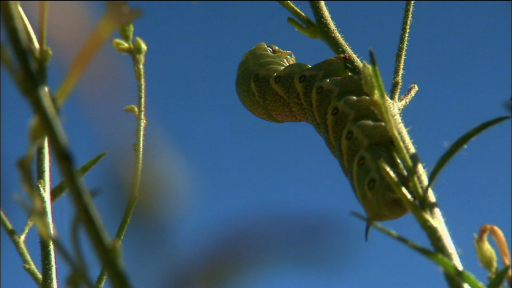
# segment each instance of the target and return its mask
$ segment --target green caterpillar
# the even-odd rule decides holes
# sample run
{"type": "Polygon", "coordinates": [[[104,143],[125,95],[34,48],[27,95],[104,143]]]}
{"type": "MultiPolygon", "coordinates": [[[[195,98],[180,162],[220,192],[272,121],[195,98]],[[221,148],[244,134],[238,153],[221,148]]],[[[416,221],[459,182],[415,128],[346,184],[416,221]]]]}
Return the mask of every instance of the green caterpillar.
{"type": "Polygon", "coordinates": [[[348,71],[344,56],[335,56],[313,66],[295,62],[295,58],[291,52],[282,50],[275,46],[260,43],[244,55],[237,72],[236,87],[239,98],[243,105],[257,117],[274,122],[309,122],[324,139],[332,154],[337,158],[357,197],[364,209],[370,221],[384,221],[399,218],[410,211],[396,193],[379,168],[378,162],[381,158],[394,171],[403,187],[408,187],[408,179],[402,164],[393,151],[395,144],[386,127],[387,123],[383,122],[372,107],[371,97],[363,87],[361,75],[351,75],[348,71]]]}

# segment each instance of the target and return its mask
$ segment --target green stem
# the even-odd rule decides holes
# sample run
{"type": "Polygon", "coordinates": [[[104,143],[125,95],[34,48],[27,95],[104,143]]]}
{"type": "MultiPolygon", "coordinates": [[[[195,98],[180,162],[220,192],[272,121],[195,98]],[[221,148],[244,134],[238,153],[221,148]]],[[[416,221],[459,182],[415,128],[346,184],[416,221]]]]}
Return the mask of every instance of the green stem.
{"type": "Polygon", "coordinates": [[[406,51],[408,42],[408,38],[412,16],[412,12],[414,7],[414,1],[407,1],[406,4],[400,39],[399,46],[396,54],[395,71],[393,78],[391,93],[391,98],[393,102],[397,102],[402,84],[402,79],[403,69],[406,51]]]}
{"type": "MultiPolygon", "coordinates": [[[[120,245],[129,224],[135,208],[138,201],[143,161],[144,143],[144,136],[146,124],[145,109],[145,74],[144,70],[145,54],[137,54],[130,42],[131,50],[131,54],[134,67],[135,75],[138,85],[138,96],[139,94],[137,109],[137,125],[135,149],[135,166],[129,199],[122,219],[113,242],[113,249],[117,249],[120,245]]],[[[106,278],[106,271],[103,267],[97,279],[95,287],[102,287],[106,278]]]]}
{"type": "Polygon", "coordinates": [[[321,33],[320,37],[330,48],[337,55],[348,54],[348,63],[355,66],[358,72],[352,74],[360,74],[360,70],[362,69],[362,64],[361,62],[340,33],[333,22],[328,10],[323,1],[310,1],[310,5],[312,10],[315,17],[316,24],[317,24],[321,33]]]}
{"type": "Polygon", "coordinates": [[[64,246],[58,238],[52,238],[53,242],[54,242],[55,248],[59,253],[59,255],[63,260],[71,269],[73,276],[76,277],[86,285],[86,287],[92,287],[92,283],[83,270],[79,263],[73,259],[72,255],[64,246]]]}
{"type": "Polygon", "coordinates": [[[13,227],[8,218],[4,213],[3,209],[1,212],[1,224],[10,238],[19,254],[22,260],[24,269],[26,270],[36,283],[36,284],[41,285],[42,281],[42,277],[40,273],[34,263],[26,246],[24,242],[18,235],[16,231],[13,227]]]}
{"type": "Polygon", "coordinates": [[[41,183],[41,189],[36,189],[41,192],[40,197],[36,197],[34,202],[37,204],[42,199],[42,209],[35,205],[36,212],[40,211],[42,213],[35,213],[45,225],[38,226],[45,230],[41,231],[40,232],[41,264],[42,264],[42,288],[57,288],[57,276],[55,252],[53,241],[51,239],[54,235],[54,231],[51,196],[50,193],[51,189],[50,170],[50,154],[48,140],[46,137],[37,150],[37,171],[38,183],[41,183]]]}

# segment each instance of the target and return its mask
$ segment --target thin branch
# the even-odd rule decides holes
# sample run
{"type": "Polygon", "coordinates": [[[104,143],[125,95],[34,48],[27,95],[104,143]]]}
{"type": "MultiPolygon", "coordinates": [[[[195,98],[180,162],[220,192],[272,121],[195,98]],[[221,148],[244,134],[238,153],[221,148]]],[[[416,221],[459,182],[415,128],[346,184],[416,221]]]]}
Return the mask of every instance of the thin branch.
{"type": "MultiPolygon", "coordinates": [[[[338,55],[342,55],[344,54],[348,55],[348,63],[354,65],[356,69],[360,71],[362,68],[362,63],[339,32],[335,25],[329,12],[323,1],[310,1],[310,5],[312,10],[315,17],[316,23],[320,28],[323,33],[320,37],[330,48],[333,51],[338,55]]],[[[354,73],[359,75],[360,73],[354,73]]]]}
{"type": "Polygon", "coordinates": [[[408,43],[408,39],[410,27],[414,5],[414,1],[407,1],[404,13],[404,20],[403,18],[402,28],[399,45],[396,55],[395,70],[393,78],[391,93],[391,99],[393,102],[397,102],[402,84],[402,79],[403,69],[406,51],[408,43]]]}
{"type": "MultiPolygon", "coordinates": [[[[137,107],[131,107],[137,119],[135,151],[135,166],[129,199],[122,219],[113,242],[113,250],[118,249],[126,232],[138,200],[139,196],[143,162],[144,140],[146,123],[145,109],[146,111],[146,89],[144,63],[145,63],[145,55],[147,48],[143,40],[137,37],[134,44],[131,43],[133,35],[133,25],[128,25],[120,29],[121,34],[124,38],[129,47],[129,53],[132,58],[135,75],[138,85],[138,103],[137,107]]],[[[106,277],[106,271],[104,266],[97,279],[95,287],[102,287],[106,277]]]]}
{"type": "Polygon", "coordinates": [[[3,210],[1,210],[1,224],[10,238],[19,254],[24,264],[23,266],[24,268],[38,285],[41,285],[42,281],[42,277],[40,273],[35,265],[25,244],[20,238],[10,222],[7,216],[5,215],[3,210]]]}

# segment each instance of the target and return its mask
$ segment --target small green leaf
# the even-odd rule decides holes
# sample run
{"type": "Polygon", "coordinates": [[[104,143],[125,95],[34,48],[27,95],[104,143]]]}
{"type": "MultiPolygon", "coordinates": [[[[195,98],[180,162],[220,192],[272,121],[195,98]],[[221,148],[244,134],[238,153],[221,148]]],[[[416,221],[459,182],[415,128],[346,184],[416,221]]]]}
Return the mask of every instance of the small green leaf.
{"type": "MultiPolygon", "coordinates": [[[[103,152],[95,157],[85,164],[75,171],[79,177],[82,177],[104,157],[108,152],[103,152]]],[[[68,189],[68,187],[64,181],[61,181],[60,183],[55,186],[54,187],[51,192],[52,198],[52,203],[53,203],[65,193],[68,189]]]]}
{"type": "Polygon", "coordinates": [[[362,80],[365,91],[370,95],[374,95],[377,93],[375,92],[376,88],[375,85],[373,81],[372,70],[371,66],[367,64],[369,63],[364,62],[363,63],[362,76],[362,80]]]}
{"type": "Polygon", "coordinates": [[[120,27],[119,30],[121,36],[126,42],[131,43],[132,41],[133,34],[134,30],[134,27],[132,23],[120,27]]]}
{"type": "Polygon", "coordinates": [[[138,116],[138,110],[137,106],[133,105],[129,105],[122,109],[126,112],[131,113],[133,113],[137,118],[138,116]]]}
{"type": "Polygon", "coordinates": [[[126,54],[130,53],[131,49],[128,43],[123,40],[119,39],[113,39],[112,42],[113,47],[120,53],[125,54],[126,54]]]}
{"type": "Polygon", "coordinates": [[[147,46],[146,44],[141,38],[137,37],[135,39],[134,50],[136,55],[143,55],[145,54],[147,50],[147,46]]]}
{"type": "Polygon", "coordinates": [[[291,13],[291,14],[299,20],[288,16],[287,22],[301,33],[308,37],[313,39],[317,39],[321,37],[321,34],[319,30],[318,25],[307,16],[295,6],[292,2],[288,1],[278,1],[278,3],[291,13]]]}
{"type": "Polygon", "coordinates": [[[427,187],[424,191],[428,190],[436,179],[441,170],[445,167],[449,160],[460,150],[479,134],[485,130],[503,121],[512,118],[509,116],[502,116],[489,121],[485,122],[474,128],[469,131],[457,140],[441,157],[434,167],[429,177],[429,182],[427,187]]]}

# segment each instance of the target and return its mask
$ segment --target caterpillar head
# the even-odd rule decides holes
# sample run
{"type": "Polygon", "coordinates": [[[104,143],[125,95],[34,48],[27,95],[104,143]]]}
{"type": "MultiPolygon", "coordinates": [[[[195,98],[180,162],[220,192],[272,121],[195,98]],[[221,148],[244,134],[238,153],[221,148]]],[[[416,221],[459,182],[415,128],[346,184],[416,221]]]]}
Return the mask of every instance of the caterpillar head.
{"type": "Polygon", "coordinates": [[[249,51],[245,53],[240,64],[239,65],[237,75],[243,73],[245,69],[259,62],[268,60],[265,66],[276,66],[285,67],[291,64],[295,63],[295,58],[292,52],[282,50],[274,45],[268,45],[264,43],[260,43],[255,46],[249,51]]]}
{"type": "Polygon", "coordinates": [[[274,122],[299,121],[305,121],[298,118],[290,104],[290,92],[283,92],[294,88],[286,84],[289,77],[294,78],[297,73],[309,67],[309,65],[305,64],[295,63],[295,58],[291,52],[282,50],[273,45],[267,45],[264,43],[259,43],[252,49],[244,54],[242,61],[238,68],[236,83],[237,93],[242,104],[255,115],[263,119],[274,122]],[[292,68],[287,70],[286,79],[278,75],[285,67],[292,68]],[[276,86],[286,86],[283,91],[282,87],[276,86]]]}

